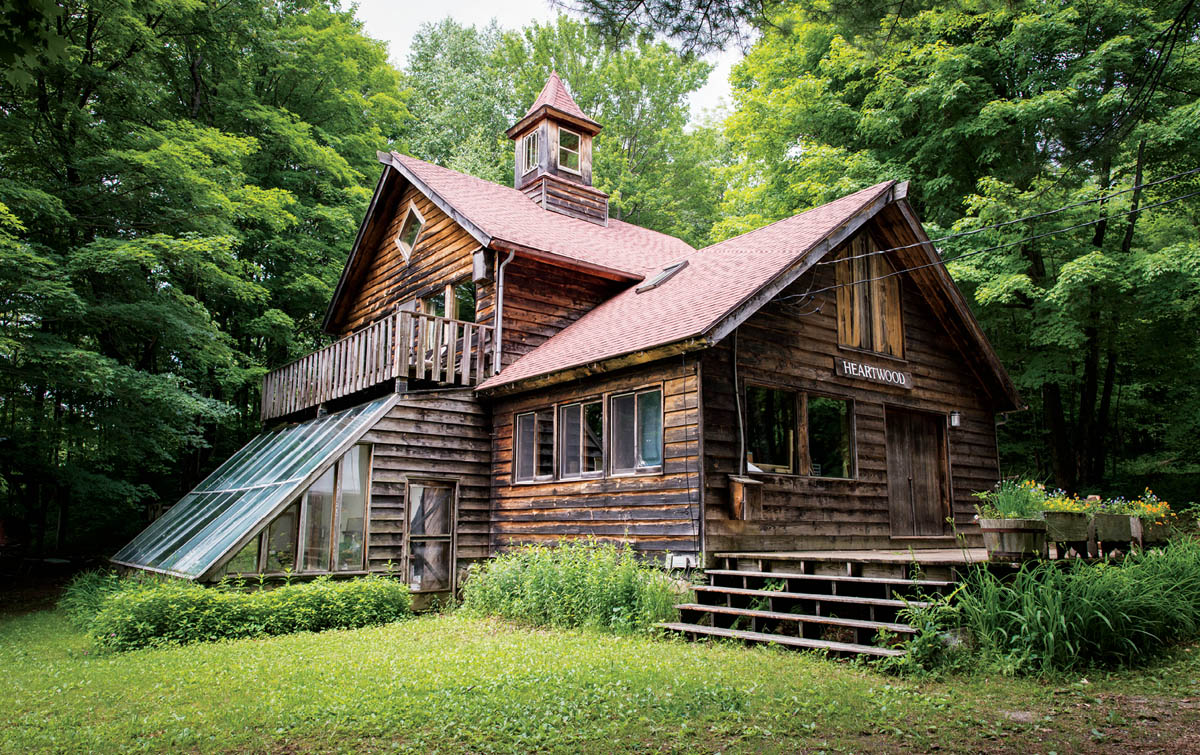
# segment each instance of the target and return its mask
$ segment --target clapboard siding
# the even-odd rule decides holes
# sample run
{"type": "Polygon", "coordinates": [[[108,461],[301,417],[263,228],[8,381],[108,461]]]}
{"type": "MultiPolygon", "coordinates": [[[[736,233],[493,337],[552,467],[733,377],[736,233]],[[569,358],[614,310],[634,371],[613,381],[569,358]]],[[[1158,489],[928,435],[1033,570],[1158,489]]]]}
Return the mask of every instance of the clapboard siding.
{"type": "Polygon", "coordinates": [[[489,465],[491,447],[486,410],[469,390],[443,390],[408,394],[364,436],[363,441],[374,444],[368,557],[371,571],[400,570],[404,564],[405,506],[406,483],[410,477],[454,478],[458,484],[456,539],[457,570],[461,576],[467,565],[489,555],[490,488],[489,465]]]}
{"type": "MultiPolygon", "coordinates": [[[[905,360],[838,347],[838,314],[835,291],[766,305],[702,358],[704,416],[706,550],[711,551],[894,547],[903,541],[892,541],[888,502],[885,405],[943,414],[962,412],[962,427],[947,429],[954,524],[963,532],[973,532],[973,492],[993,485],[998,475],[993,412],[987,392],[908,274],[901,277],[905,360]],[[736,339],[738,381],[853,399],[857,476],[854,480],[821,479],[795,475],[755,475],[764,480],[762,518],[757,521],[731,520],[728,495],[728,475],[737,473],[740,449],[737,408],[734,402],[732,358],[736,339]],[[910,390],[835,375],[835,356],[912,373],[914,389],[910,390]]],[[[834,266],[819,264],[789,287],[785,297],[835,285],[834,266]]]]}
{"type": "Polygon", "coordinates": [[[696,359],[656,363],[493,402],[492,497],[492,524],[491,543],[494,553],[521,544],[554,542],[562,538],[594,537],[602,541],[631,544],[637,550],[649,553],[697,553],[700,547],[699,384],[696,359]],[[664,464],[662,473],[583,480],[561,480],[512,484],[513,418],[518,413],[572,401],[661,384],[664,392],[664,464]]]}
{"type": "Polygon", "coordinates": [[[503,309],[502,364],[506,366],[543,343],[555,334],[615,294],[625,285],[585,273],[516,256],[505,268],[503,309]]]}
{"type": "MultiPolygon", "coordinates": [[[[345,297],[334,325],[338,334],[350,333],[392,311],[402,302],[442,291],[445,285],[471,279],[472,255],[479,245],[469,234],[422,194],[411,186],[405,185],[398,198],[389,204],[389,219],[367,248],[360,250],[366,257],[353,278],[347,281],[345,297]],[[406,262],[395,242],[411,202],[416,206],[426,222],[410,259],[406,262]]],[[[477,288],[477,322],[491,322],[491,281],[483,281],[477,288]]]]}

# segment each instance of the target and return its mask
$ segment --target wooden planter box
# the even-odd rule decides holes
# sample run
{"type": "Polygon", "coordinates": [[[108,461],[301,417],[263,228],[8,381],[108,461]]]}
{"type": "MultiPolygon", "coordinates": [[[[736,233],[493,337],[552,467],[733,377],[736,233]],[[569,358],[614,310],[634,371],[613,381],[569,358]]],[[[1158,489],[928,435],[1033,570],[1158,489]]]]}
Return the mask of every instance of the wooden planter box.
{"type": "Polygon", "coordinates": [[[1095,539],[1100,542],[1107,543],[1128,543],[1133,539],[1131,521],[1131,517],[1123,514],[1095,514],[1093,518],[1095,530],[1095,539]]]}
{"type": "Polygon", "coordinates": [[[1144,548],[1164,544],[1170,538],[1170,524],[1165,520],[1148,520],[1137,517],[1131,517],[1132,530],[1134,539],[1144,548]]]}
{"type": "Polygon", "coordinates": [[[1081,512],[1048,512],[1044,514],[1047,530],[1047,540],[1055,542],[1086,542],[1089,538],[1089,515],[1081,512]]]}
{"type": "Polygon", "coordinates": [[[1039,519],[981,519],[979,524],[990,560],[1011,561],[1042,558],[1047,557],[1046,521],[1039,519]]]}

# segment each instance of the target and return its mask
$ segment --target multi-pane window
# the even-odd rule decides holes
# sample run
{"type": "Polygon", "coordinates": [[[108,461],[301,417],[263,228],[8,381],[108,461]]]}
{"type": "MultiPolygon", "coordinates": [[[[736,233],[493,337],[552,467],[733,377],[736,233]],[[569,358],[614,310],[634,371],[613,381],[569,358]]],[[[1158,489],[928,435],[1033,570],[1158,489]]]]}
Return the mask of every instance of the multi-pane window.
{"type": "Polygon", "coordinates": [[[809,395],[806,402],[807,443],[810,457],[810,472],[813,476],[839,478],[850,478],[854,476],[854,459],[852,429],[852,404],[848,400],[809,395]]]}
{"type": "Polygon", "coordinates": [[[409,260],[416,243],[425,224],[424,219],[414,205],[410,205],[408,211],[402,224],[401,229],[395,240],[396,244],[405,260],[409,260]]]}
{"type": "Polygon", "coordinates": [[[371,446],[360,444],[354,446],[328,469],[302,494],[251,540],[225,565],[226,574],[302,572],[361,571],[365,569],[366,526],[369,498],[371,446]]]}
{"type": "Polygon", "coordinates": [[[597,478],[609,474],[653,473],[663,468],[663,397],[661,388],[656,387],[581,401],[574,401],[543,409],[517,414],[514,419],[513,483],[558,479],[578,479],[597,478]]]}
{"type": "Polygon", "coordinates": [[[536,130],[526,135],[522,140],[522,173],[528,173],[538,166],[539,158],[538,154],[539,146],[539,134],[536,130]]]}
{"type": "Polygon", "coordinates": [[[544,409],[534,412],[520,414],[516,417],[514,454],[515,460],[514,480],[519,482],[540,479],[552,479],[554,472],[554,409],[544,409]]]}
{"type": "Polygon", "coordinates": [[[475,322],[476,314],[476,288],[474,283],[468,280],[453,286],[454,314],[454,319],[466,322],[475,322]]]}
{"type": "Polygon", "coordinates": [[[580,173],[580,152],[581,138],[578,133],[559,127],[559,155],[558,164],[561,169],[574,173],[580,173]]]}
{"type": "Polygon", "coordinates": [[[559,478],[575,478],[601,475],[603,471],[603,417],[602,404],[599,400],[562,405],[559,409],[559,478]]]}
{"type": "Polygon", "coordinates": [[[643,471],[661,467],[662,461],[662,393],[659,388],[644,391],[613,396],[610,400],[610,447],[611,455],[610,472],[617,474],[643,471]]]}
{"type": "Polygon", "coordinates": [[[859,233],[836,258],[835,273],[839,345],[867,350],[903,359],[904,347],[900,278],[884,254],[880,253],[868,233],[859,233]]]}
{"type": "Polygon", "coordinates": [[[747,462],[751,469],[767,472],[790,474],[796,472],[796,413],[797,395],[793,392],[751,385],[746,390],[747,462]]]}

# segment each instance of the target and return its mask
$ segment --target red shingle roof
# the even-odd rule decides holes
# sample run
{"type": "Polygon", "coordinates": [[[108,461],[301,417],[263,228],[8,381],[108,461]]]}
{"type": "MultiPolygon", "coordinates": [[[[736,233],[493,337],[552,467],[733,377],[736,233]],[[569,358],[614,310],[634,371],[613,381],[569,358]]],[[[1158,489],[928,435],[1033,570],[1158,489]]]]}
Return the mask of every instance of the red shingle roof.
{"type": "Polygon", "coordinates": [[[573,98],[567,91],[559,75],[553,71],[537,98],[522,118],[522,121],[532,115],[544,106],[548,106],[568,115],[586,122],[600,126],[597,122],[586,116],[573,98]]]}
{"type": "Polygon", "coordinates": [[[520,191],[457,172],[392,151],[393,162],[403,167],[453,208],[455,212],[492,238],[636,278],[695,251],[693,247],[679,239],[617,220],[610,219],[606,227],[543,209],[520,191]]]}
{"type": "Polygon", "coordinates": [[[833,232],[891,188],[894,181],[876,185],[808,211],[686,255],[689,264],[658,287],[639,293],[634,285],[594,309],[479,386],[484,390],[705,335],[741,304],[833,232]]]}

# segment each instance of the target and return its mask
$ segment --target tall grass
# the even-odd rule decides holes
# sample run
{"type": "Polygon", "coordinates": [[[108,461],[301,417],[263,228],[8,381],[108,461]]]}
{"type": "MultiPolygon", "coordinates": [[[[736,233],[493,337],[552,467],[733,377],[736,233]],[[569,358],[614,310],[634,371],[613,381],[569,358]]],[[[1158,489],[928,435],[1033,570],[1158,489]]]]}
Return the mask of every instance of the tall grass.
{"type": "Polygon", "coordinates": [[[622,548],[590,542],[563,542],[554,547],[525,547],[474,566],[463,590],[463,610],[480,615],[493,615],[529,624],[562,627],[592,627],[621,632],[644,631],[657,622],[671,620],[678,616],[674,604],[681,601],[683,589],[660,568],[639,560],[628,546],[622,548]]]}
{"type": "Polygon", "coordinates": [[[1132,555],[1119,562],[1089,564],[1079,561],[1065,568],[1048,561],[1024,567],[1014,575],[1001,576],[980,565],[970,570],[956,594],[949,622],[969,631],[978,659],[1012,673],[1046,674],[1095,666],[1131,665],[1149,660],[1171,644],[1200,638],[1200,542],[1190,538],[1174,542],[1168,548],[1132,555]]]}

